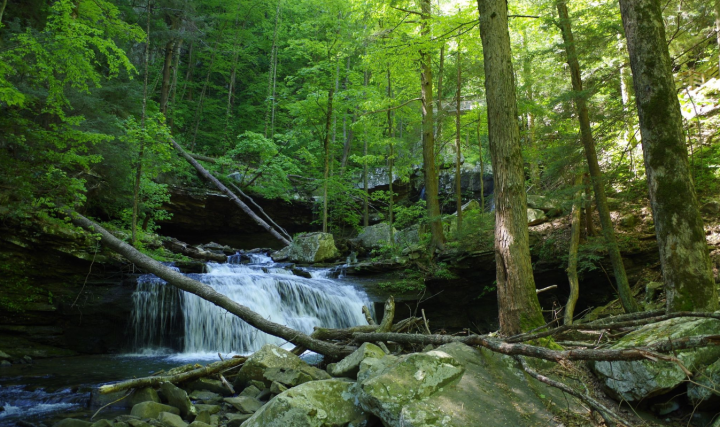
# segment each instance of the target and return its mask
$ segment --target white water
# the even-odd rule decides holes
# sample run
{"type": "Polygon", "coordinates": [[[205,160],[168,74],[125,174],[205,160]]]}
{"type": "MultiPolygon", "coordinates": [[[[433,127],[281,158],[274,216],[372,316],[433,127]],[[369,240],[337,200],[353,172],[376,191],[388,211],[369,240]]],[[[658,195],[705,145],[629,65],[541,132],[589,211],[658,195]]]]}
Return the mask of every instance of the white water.
{"type": "MultiPolygon", "coordinates": [[[[325,270],[314,271],[311,279],[294,276],[291,271],[273,263],[268,256],[253,254],[251,265],[231,264],[207,264],[208,273],[190,275],[269,320],[309,334],[315,326],[341,328],[367,323],[361,310],[363,305],[373,306],[364,291],[330,278],[325,270]]],[[[281,339],[262,333],[226,311],[194,295],[179,291],[151,274],[139,278],[137,290],[133,296],[134,304],[132,327],[134,331],[134,351],[138,354],[167,353],[168,348],[192,357],[221,353],[249,354],[268,344],[292,346],[281,339]]]]}

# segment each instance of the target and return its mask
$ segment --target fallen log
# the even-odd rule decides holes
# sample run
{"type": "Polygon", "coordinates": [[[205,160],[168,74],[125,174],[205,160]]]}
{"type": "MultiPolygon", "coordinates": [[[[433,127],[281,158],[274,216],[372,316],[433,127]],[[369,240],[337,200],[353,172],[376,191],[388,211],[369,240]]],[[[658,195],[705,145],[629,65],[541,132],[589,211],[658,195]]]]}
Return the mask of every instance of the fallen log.
{"type": "Polygon", "coordinates": [[[471,335],[463,337],[444,335],[430,335],[387,333],[361,333],[355,332],[352,340],[357,343],[382,341],[386,342],[390,341],[402,344],[441,345],[453,342],[459,342],[473,346],[480,346],[495,352],[512,356],[525,356],[557,362],[569,360],[622,361],[653,359],[663,360],[678,363],[677,359],[657,353],[711,346],[720,346],[720,335],[704,335],[665,341],[650,346],[639,348],[630,348],[614,350],[608,349],[588,349],[554,350],[543,347],[519,343],[508,343],[500,340],[479,335],[471,335]]]}
{"type": "Polygon", "coordinates": [[[235,315],[250,325],[268,334],[282,338],[294,344],[332,358],[339,358],[348,354],[355,350],[355,347],[342,346],[316,339],[286,326],[269,321],[259,314],[221,294],[209,286],[188,277],[156,261],[115,237],[106,230],[94,222],[75,212],[66,212],[71,218],[74,224],[100,235],[102,244],[118,253],[145,270],[165,280],[171,285],[193,294],[222,308],[235,315]]]}
{"type": "Polygon", "coordinates": [[[172,144],[182,157],[184,157],[198,172],[203,178],[209,181],[214,185],[222,192],[230,198],[230,200],[249,216],[259,225],[271,234],[277,239],[286,245],[290,245],[291,241],[284,237],[279,232],[257,215],[243,202],[223,184],[194,159],[192,155],[188,154],[174,139],[171,139],[172,144]]]}
{"type": "Polygon", "coordinates": [[[176,384],[203,377],[218,373],[243,364],[248,359],[244,357],[240,357],[212,363],[204,367],[173,375],[144,377],[101,386],[98,391],[102,394],[106,394],[135,388],[154,387],[160,386],[163,382],[169,382],[176,384]]]}
{"type": "Polygon", "coordinates": [[[191,258],[206,261],[214,261],[219,263],[223,263],[227,261],[227,257],[224,255],[217,254],[194,247],[191,246],[186,243],[174,238],[164,238],[162,242],[163,246],[164,247],[172,252],[181,254],[191,258]]]}

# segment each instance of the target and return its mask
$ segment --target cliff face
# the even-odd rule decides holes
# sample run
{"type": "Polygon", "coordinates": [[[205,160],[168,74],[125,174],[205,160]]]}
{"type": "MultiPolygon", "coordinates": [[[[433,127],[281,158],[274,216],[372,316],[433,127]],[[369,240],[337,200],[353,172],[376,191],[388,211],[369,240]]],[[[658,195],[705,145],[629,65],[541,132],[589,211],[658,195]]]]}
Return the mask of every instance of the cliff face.
{"type": "Polygon", "coordinates": [[[0,228],[0,349],[14,357],[45,357],[71,355],[77,353],[111,353],[123,351],[126,341],[125,332],[132,305],[131,295],[135,287],[135,275],[132,267],[111,253],[103,251],[94,240],[68,227],[45,223],[21,224],[3,223],[0,228]]]}

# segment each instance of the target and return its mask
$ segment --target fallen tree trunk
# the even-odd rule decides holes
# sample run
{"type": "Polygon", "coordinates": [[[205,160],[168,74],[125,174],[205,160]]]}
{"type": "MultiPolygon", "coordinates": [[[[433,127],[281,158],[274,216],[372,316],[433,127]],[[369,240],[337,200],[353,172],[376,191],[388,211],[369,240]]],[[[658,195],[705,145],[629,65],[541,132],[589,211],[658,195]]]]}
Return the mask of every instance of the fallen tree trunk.
{"type": "Polygon", "coordinates": [[[468,345],[484,347],[494,352],[514,356],[525,356],[558,362],[569,360],[583,360],[606,361],[656,359],[677,362],[677,360],[669,356],[656,353],[710,346],[720,346],[720,335],[708,335],[689,337],[671,341],[666,341],[650,346],[642,348],[631,348],[615,350],[603,349],[552,350],[547,348],[520,343],[513,344],[490,338],[486,336],[474,335],[463,337],[444,335],[430,335],[387,333],[356,333],[352,335],[356,343],[384,341],[392,341],[400,344],[441,345],[453,342],[460,342],[468,345]]]}
{"type": "Polygon", "coordinates": [[[192,155],[188,154],[175,140],[171,139],[171,141],[176,150],[194,167],[203,178],[209,181],[214,185],[222,192],[229,197],[231,201],[254,220],[260,226],[286,245],[290,245],[291,241],[284,237],[270,225],[257,215],[243,202],[223,184],[194,159],[192,155]]]}
{"type": "Polygon", "coordinates": [[[196,295],[226,310],[261,331],[288,341],[323,355],[333,358],[339,358],[351,353],[356,348],[337,345],[319,340],[283,325],[272,322],[257,313],[221,294],[209,286],[185,276],[156,261],[115,237],[99,225],[79,214],[74,212],[67,212],[74,224],[82,227],[92,232],[100,234],[102,244],[122,255],[135,264],[147,271],[165,280],[170,284],[180,289],[196,295]]]}
{"type": "Polygon", "coordinates": [[[219,263],[223,263],[227,261],[227,257],[226,256],[203,250],[191,246],[186,243],[174,238],[164,238],[162,242],[164,247],[172,252],[181,254],[191,258],[207,261],[214,261],[219,263]]]}
{"type": "Polygon", "coordinates": [[[244,357],[240,357],[212,363],[207,366],[174,375],[158,376],[139,378],[101,386],[98,391],[102,394],[106,394],[125,390],[133,388],[156,387],[165,382],[170,382],[174,384],[180,383],[218,373],[243,364],[248,359],[244,357]]]}

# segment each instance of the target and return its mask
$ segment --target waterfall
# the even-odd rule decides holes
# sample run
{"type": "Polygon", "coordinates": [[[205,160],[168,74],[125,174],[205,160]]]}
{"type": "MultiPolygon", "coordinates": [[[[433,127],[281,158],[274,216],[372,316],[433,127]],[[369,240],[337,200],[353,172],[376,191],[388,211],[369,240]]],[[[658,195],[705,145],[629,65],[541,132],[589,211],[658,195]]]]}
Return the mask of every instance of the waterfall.
{"type": "MultiPolygon", "coordinates": [[[[251,257],[252,264],[207,264],[208,273],[188,275],[210,286],[218,292],[247,307],[269,320],[309,334],[315,326],[341,328],[366,324],[362,309],[363,304],[372,309],[372,304],[365,292],[335,279],[330,279],[324,270],[315,271],[311,279],[295,276],[280,264],[274,264],[269,257],[257,254],[251,257]]],[[[149,352],[164,348],[185,353],[251,353],[270,343],[278,345],[286,344],[284,340],[262,333],[228,312],[192,294],[178,290],[152,274],[139,277],[137,289],[133,296],[134,303],[131,328],[134,333],[133,345],[136,352],[149,352]]],[[[239,258],[228,257],[231,262],[239,258]]]]}

